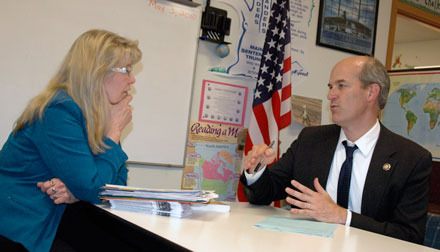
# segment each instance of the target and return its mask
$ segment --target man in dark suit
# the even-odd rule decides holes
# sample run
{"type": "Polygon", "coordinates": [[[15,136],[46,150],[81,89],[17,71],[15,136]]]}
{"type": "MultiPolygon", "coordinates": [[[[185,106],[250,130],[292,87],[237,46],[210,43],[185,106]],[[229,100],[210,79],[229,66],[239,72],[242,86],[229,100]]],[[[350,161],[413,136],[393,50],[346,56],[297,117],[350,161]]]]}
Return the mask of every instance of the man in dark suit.
{"type": "Polygon", "coordinates": [[[245,158],[245,170],[240,179],[244,186],[249,202],[253,204],[269,204],[274,200],[284,199],[293,206],[291,213],[308,216],[320,221],[347,225],[417,243],[422,243],[424,238],[428,201],[429,181],[432,165],[431,154],[419,145],[389,131],[378,120],[380,110],[384,108],[388,95],[390,82],[385,67],[375,58],[364,56],[353,56],[340,61],[333,67],[328,85],[329,90],[327,95],[334,125],[329,125],[305,128],[281,158],[267,169],[263,168],[255,171],[258,162],[271,163],[275,160],[275,152],[266,145],[255,145],[245,158]],[[353,151],[348,180],[344,195],[343,177],[347,175],[347,161],[351,155],[346,152],[350,147],[353,151]],[[342,169],[345,175],[340,175],[342,169]]]}

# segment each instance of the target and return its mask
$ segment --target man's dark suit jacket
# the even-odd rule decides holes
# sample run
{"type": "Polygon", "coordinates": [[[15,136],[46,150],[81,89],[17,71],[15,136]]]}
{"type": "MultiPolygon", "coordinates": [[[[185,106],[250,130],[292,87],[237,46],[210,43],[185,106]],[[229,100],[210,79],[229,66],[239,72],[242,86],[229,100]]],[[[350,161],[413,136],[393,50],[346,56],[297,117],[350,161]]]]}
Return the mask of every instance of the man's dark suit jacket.
{"type": "MultiPolygon", "coordinates": [[[[380,135],[374,150],[364,186],[361,210],[360,214],[353,212],[350,226],[417,243],[422,243],[424,238],[428,202],[429,182],[432,166],[432,158],[430,152],[413,142],[393,133],[381,125],[380,135]],[[391,164],[390,170],[383,169],[385,164],[391,164]]],[[[285,187],[293,187],[289,182],[293,179],[314,190],[313,179],[317,177],[321,185],[325,188],[341,128],[336,125],[321,126],[305,128],[289,148],[279,161],[270,166],[254,184],[248,187],[243,173],[240,179],[245,188],[245,192],[251,204],[270,204],[273,200],[286,199],[285,187]]]]}

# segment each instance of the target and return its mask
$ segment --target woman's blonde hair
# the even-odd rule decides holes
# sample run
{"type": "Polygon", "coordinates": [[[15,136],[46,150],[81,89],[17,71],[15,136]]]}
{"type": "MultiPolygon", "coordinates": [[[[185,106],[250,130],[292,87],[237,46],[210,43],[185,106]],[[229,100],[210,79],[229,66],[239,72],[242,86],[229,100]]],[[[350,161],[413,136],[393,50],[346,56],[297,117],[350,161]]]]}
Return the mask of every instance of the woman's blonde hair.
{"type": "Polygon", "coordinates": [[[104,138],[107,128],[106,124],[108,115],[109,104],[103,85],[105,76],[110,73],[112,68],[116,67],[120,64],[135,64],[141,59],[142,55],[137,41],[130,40],[108,31],[102,30],[90,30],[79,36],[73,44],[63,61],[58,71],[49,82],[46,88],[38,95],[32,99],[16,122],[13,131],[15,133],[38,118],[41,119],[47,106],[56,93],[60,90],[65,90],[80,107],[85,118],[88,136],[88,142],[91,149],[94,154],[98,154],[105,150],[104,138]]]}

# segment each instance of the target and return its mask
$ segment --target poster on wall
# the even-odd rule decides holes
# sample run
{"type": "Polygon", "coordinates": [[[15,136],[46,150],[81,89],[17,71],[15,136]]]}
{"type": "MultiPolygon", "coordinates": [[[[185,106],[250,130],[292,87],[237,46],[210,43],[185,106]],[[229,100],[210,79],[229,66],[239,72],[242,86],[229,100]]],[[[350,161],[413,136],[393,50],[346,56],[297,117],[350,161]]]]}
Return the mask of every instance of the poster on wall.
{"type": "Polygon", "coordinates": [[[292,102],[292,115],[293,121],[302,125],[305,127],[312,126],[317,126],[321,125],[322,105],[322,100],[303,96],[296,95],[292,95],[291,104],[292,102]]]}
{"type": "Polygon", "coordinates": [[[430,151],[435,160],[440,160],[440,68],[439,70],[407,71],[391,72],[390,77],[391,83],[388,101],[382,115],[382,123],[388,128],[394,132],[412,140],[420,144],[430,151]]]}
{"type": "Polygon", "coordinates": [[[244,123],[248,92],[248,87],[208,80],[203,80],[202,87],[202,91],[199,112],[199,121],[235,125],[242,127],[244,123]]]}
{"type": "Polygon", "coordinates": [[[321,125],[322,109],[322,100],[303,96],[296,95],[292,95],[291,104],[292,102],[292,123],[290,127],[292,131],[292,135],[298,136],[300,132],[304,127],[313,126],[317,126],[321,125]]]}
{"type": "MultiPolygon", "coordinates": [[[[264,42],[270,16],[271,0],[254,0],[250,1],[246,0],[223,0],[220,1],[233,7],[237,14],[240,20],[232,20],[232,26],[239,26],[239,33],[236,41],[231,41],[231,52],[228,57],[224,58],[221,64],[211,67],[209,71],[227,74],[233,76],[257,79],[260,66],[264,42]]],[[[309,75],[309,70],[310,66],[307,43],[309,36],[311,19],[312,19],[316,0],[290,0],[291,40],[292,72],[292,83],[302,83],[309,75]]]]}
{"type": "Polygon", "coordinates": [[[219,196],[219,200],[231,201],[235,201],[236,197],[236,191],[240,174],[241,162],[245,136],[247,132],[238,126],[193,121],[191,122],[187,146],[185,166],[183,172],[181,189],[214,190],[219,196]]]}

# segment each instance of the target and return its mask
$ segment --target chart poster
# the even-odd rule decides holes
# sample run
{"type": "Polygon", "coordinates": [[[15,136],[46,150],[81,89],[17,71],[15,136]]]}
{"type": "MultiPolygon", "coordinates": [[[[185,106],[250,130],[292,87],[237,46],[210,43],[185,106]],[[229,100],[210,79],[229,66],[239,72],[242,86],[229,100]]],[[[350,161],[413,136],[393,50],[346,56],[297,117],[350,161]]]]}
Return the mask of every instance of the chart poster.
{"type": "Polygon", "coordinates": [[[199,111],[199,121],[205,122],[218,123],[230,125],[243,126],[245,118],[246,104],[248,93],[248,89],[246,86],[242,86],[208,80],[203,80],[200,106],[199,111]]]}

